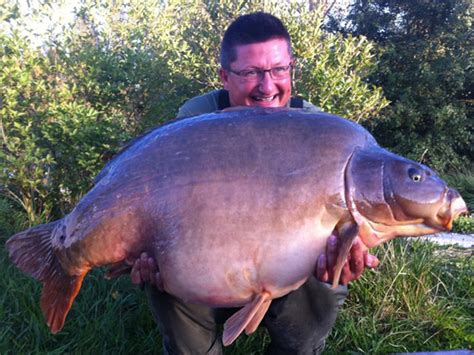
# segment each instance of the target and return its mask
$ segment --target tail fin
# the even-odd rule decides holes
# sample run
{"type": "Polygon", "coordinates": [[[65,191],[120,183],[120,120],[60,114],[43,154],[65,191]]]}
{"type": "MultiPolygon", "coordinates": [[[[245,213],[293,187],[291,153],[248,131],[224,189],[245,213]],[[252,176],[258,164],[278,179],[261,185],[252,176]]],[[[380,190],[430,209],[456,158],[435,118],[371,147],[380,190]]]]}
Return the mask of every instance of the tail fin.
{"type": "Polygon", "coordinates": [[[50,223],[36,226],[15,235],[6,242],[6,246],[12,263],[22,271],[32,276],[39,281],[43,283],[43,288],[40,302],[42,311],[46,321],[52,333],[58,333],[63,327],[65,319],[77,294],[79,291],[84,277],[87,271],[80,275],[68,275],[63,269],[52,247],[52,233],[61,221],[61,220],[50,223]]]}

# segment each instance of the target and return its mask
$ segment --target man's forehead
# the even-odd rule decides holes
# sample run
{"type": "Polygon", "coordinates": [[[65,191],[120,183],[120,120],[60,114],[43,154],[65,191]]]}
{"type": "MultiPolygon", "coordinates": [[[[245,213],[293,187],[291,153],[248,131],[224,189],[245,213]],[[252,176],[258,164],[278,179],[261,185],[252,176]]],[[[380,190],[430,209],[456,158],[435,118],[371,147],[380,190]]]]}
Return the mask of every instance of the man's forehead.
{"type": "Polygon", "coordinates": [[[236,59],[231,63],[235,64],[248,66],[261,65],[258,63],[269,64],[287,64],[291,57],[288,44],[286,39],[276,38],[270,40],[248,44],[236,45],[235,48],[236,59]]]}

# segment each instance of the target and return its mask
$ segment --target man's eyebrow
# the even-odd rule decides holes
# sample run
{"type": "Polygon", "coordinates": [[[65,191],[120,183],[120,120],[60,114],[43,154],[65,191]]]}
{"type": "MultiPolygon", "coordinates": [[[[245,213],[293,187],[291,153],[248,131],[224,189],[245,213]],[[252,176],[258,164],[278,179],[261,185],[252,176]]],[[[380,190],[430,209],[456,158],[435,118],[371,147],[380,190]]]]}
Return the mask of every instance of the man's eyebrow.
{"type": "Polygon", "coordinates": [[[278,63],[268,68],[265,68],[257,66],[249,66],[245,67],[242,69],[240,69],[240,71],[245,70],[266,70],[274,68],[283,67],[285,67],[292,63],[291,62],[287,64],[279,63],[278,63]]]}

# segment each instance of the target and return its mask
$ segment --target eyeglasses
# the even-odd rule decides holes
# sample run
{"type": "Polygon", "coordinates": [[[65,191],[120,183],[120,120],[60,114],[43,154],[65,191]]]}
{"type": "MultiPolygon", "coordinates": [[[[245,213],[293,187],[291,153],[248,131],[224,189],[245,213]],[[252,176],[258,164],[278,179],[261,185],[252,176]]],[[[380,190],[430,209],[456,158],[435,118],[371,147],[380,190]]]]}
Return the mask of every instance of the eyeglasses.
{"type": "Polygon", "coordinates": [[[259,68],[252,69],[248,69],[239,71],[235,71],[230,69],[228,71],[240,77],[245,81],[252,82],[262,81],[266,72],[270,74],[271,78],[275,80],[279,80],[287,78],[290,76],[290,72],[292,68],[292,64],[290,64],[286,66],[280,66],[268,69],[257,69],[259,68]]]}

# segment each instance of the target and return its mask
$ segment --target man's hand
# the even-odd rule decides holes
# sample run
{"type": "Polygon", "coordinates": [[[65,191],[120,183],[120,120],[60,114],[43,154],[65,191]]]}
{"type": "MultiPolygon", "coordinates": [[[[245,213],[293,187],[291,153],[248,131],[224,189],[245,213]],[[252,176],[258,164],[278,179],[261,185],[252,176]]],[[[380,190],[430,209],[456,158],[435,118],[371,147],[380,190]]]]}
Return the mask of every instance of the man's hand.
{"type": "MultiPolygon", "coordinates": [[[[378,266],[379,262],[377,257],[368,253],[368,251],[363,248],[362,243],[358,237],[356,237],[350,250],[349,255],[343,267],[339,283],[346,286],[350,281],[357,280],[361,275],[365,268],[374,268],[378,266]]],[[[328,239],[326,253],[321,254],[318,260],[316,268],[315,275],[318,280],[323,282],[332,283],[334,275],[339,249],[339,238],[333,235],[328,239]]]]}
{"type": "Polygon", "coordinates": [[[132,269],[130,275],[132,283],[137,284],[148,283],[153,285],[159,289],[159,290],[163,291],[163,286],[157,264],[153,258],[149,257],[147,253],[143,252],[140,257],[134,261],[132,269]]]}

